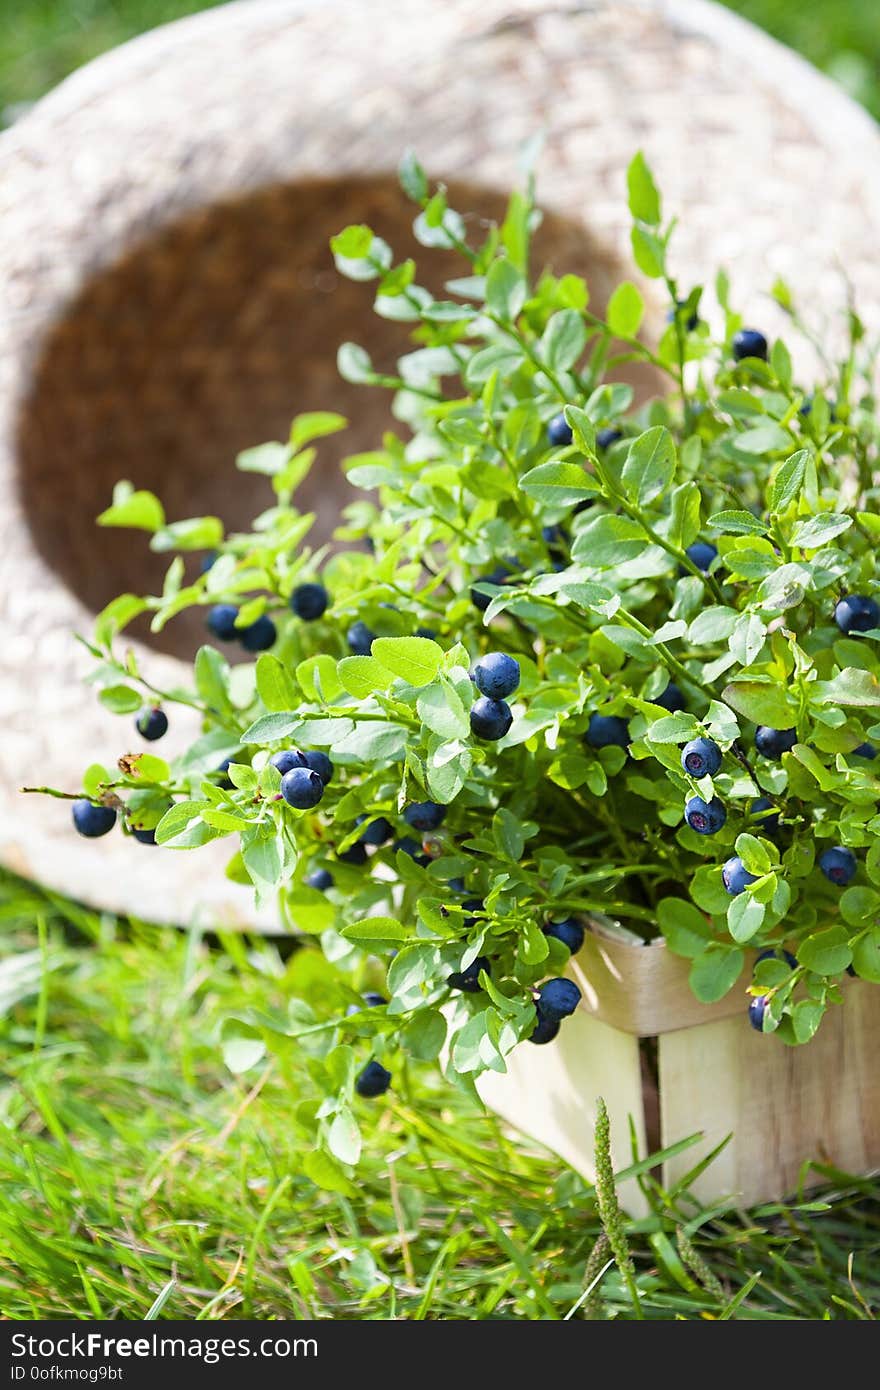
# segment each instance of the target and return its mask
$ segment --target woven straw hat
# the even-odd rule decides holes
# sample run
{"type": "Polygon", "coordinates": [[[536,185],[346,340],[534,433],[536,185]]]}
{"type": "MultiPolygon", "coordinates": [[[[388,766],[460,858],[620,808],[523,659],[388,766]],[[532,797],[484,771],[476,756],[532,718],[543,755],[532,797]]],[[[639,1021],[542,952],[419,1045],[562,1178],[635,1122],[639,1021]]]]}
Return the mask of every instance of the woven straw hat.
{"type": "MultiPolygon", "coordinates": [[[[22,783],[78,788],[83,768],[140,745],[131,725],[102,711],[80,680],[87,665],[74,640],[105,602],[121,590],[153,591],[165,564],[128,533],[96,531],[94,521],[120,476],[159,492],[171,519],[214,511],[240,525],[262,504],[261,481],[231,468],[237,450],[282,434],[296,410],[334,408],[355,421],[339,452],[368,447],[380,436],[388,403],[336,379],[335,348],[347,337],[363,342],[381,359],[403,348],[398,328],[373,318],[365,290],[337,279],[327,249],[328,236],[350,221],[369,221],[402,253],[410,251],[411,210],[397,193],[393,170],[404,147],[413,145],[432,176],[447,180],[457,205],[491,216],[516,176],[518,150],[539,129],[547,132],[538,185],[546,209],[541,259],[589,275],[596,303],[629,267],[624,172],[634,149],[644,147],[671,208],[683,216],[675,252],[683,277],[693,283],[724,263],[748,318],[774,327],[762,293],[779,273],[829,308],[839,300],[842,264],[863,302],[877,302],[880,140],[872,121],[820,75],[756,30],[703,0],[596,0],[587,6],[546,0],[322,0],[248,0],[160,29],[101,58],[68,80],[0,139],[0,856],[7,866],[97,905],[171,922],[254,922],[250,894],[221,877],[228,847],[215,845],[194,855],[147,849],[116,834],[93,845],[74,836],[66,804],[18,794],[22,783]]],[[[201,632],[181,618],[140,652],[156,686],[178,684],[201,632]]],[[[345,495],[328,449],[313,499],[326,534],[345,495]]],[[[177,711],[163,747],[180,748],[192,730],[177,711]]]]}

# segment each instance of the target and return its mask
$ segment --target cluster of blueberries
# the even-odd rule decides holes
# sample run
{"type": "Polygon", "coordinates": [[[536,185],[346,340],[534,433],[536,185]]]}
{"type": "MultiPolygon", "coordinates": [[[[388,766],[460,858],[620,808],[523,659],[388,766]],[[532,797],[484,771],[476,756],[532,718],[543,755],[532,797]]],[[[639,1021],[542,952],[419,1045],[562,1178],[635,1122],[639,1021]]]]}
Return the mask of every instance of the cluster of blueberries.
{"type": "MultiPolygon", "coordinates": [[[[277,641],[277,629],[273,620],[264,613],[251,624],[242,627],[237,625],[240,609],[232,603],[220,603],[209,608],[206,622],[209,630],[218,640],[225,642],[238,641],[245,650],[251,652],[260,652],[270,649],[277,641]]],[[[292,591],[289,598],[289,606],[294,615],[305,621],[314,621],[322,617],[330,602],[330,597],[324,586],[318,583],[311,582],[301,584],[292,591]]]]}

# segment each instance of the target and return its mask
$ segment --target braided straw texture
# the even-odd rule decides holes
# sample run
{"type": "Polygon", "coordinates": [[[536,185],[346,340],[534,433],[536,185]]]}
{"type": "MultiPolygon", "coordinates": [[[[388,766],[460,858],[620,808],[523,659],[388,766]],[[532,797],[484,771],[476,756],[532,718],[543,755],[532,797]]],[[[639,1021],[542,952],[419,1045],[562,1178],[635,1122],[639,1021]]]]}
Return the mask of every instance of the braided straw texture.
{"type": "MultiPolygon", "coordinates": [[[[185,855],[146,848],[115,834],[95,845],[74,836],[65,804],[18,794],[22,783],[78,788],[83,767],[141,746],[131,726],[103,712],[80,680],[87,663],[72,634],[88,633],[93,613],[120,590],[155,591],[163,566],[130,533],[96,532],[93,522],[119,476],[159,491],[171,519],[215,510],[235,526],[266,501],[261,482],[231,469],[236,450],[283,434],[294,411],[332,406],[354,418],[345,452],[374,445],[386,420],[385,403],[336,381],[335,349],[345,337],[364,342],[382,365],[404,348],[399,329],[371,318],[368,291],[336,279],[327,237],[349,221],[370,221],[405,255],[413,249],[393,172],[403,148],[413,145],[431,175],[447,180],[459,205],[491,216],[516,175],[518,151],[537,130],[547,132],[538,189],[548,214],[539,257],[559,269],[586,272],[598,304],[629,260],[624,172],[635,147],[644,147],[671,209],[682,214],[675,263],[688,284],[726,264],[747,317],[776,327],[761,293],[780,273],[830,312],[842,299],[841,265],[864,303],[878,302],[879,142],[874,124],[833,86],[758,31],[702,0],[479,0],[383,0],[383,4],[249,0],[160,29],[100,59],[71,78],[0,139],[0,858],[6,865],[99,906],[175,923],[274,924],[256,917],[247,891],[223,879],[224,845],[185,855]]],[[[201,633],[184,616],[140,651],[156,686],[178,684],[201,633]]],[[[346,496],[329,449],[308,498],[325,536],[346,496]]],[[[161,748],[179,749],[194,730],[181,711],[161,748]]]]}

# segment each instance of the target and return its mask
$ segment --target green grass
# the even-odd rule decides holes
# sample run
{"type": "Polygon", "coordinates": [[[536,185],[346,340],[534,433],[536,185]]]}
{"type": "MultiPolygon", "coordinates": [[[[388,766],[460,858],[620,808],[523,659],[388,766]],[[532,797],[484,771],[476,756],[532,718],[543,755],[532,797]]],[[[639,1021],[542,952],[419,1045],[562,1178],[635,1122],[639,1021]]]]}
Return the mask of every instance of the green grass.
{"type": "MultiPolygon", "coordinates": [[[[428,1068],[410,1078],[409,1095],[361,1105],[368,1153],[350,1193],[319,1193],[305,1176],[295,1114],[316,1099],[306,1059],[296,1054],[235,1079],[222,1068],[217,1039],[220,1020],[242,1009],[278,1007],[316,966],[316,951],[306,949],[283,961],[272,943],[233,940],[220,947],[186,935],[95,915],[8,877],[0,882],[0,1056],[0,1305],[8,1318],[144,1317],[159,1299],[159,1318],[254,1318],[562,1319],[578,1304],[600,1226],[594,1192],[555,1159],[530,1152],[428,1068]]],[[[880,1306],[880,1181],[838,1181],[826,1200],[753,1211],[702,1212],[686,1195],[664,1196],[645,1178],[655,1214],[628,1227],[642,1309],[648,1318],[842,1319],[871,1317],[880,1306]],[[680,1258],[681,1232],[697,1247],[697,1261],[680,1258]]],[[[613,1266],[601,1278],[595,1308],[578,1307],[574,1317],[633,1318],[631,1298],[613,1266]]]]}
{"type": "MultiPolygon", "coordinates": [[[[0,1303],[7,1318],[119,1316],[177,1318],[564,1318],[607,1257],[590,1258],[601,1229],[593,1191],[557,1161],[530,1152],[430,1072],[411,1077],[409,1096],[375,1104],[364,1168],[350,1194],[319,1193],[303,1174],[296,1108],[316,1101],[306,1060],[300,1057],[233,1079],[219,1061],[219,1021],[245,1007],[272,1007],[293,992],[313,953],[302,952],[283,963],[272,944],[235,942],[214,950],[204,941],[91,913],[6,877],[0,881],[0,1303]]],[[[645,1177],[655,1214],[628,1229],[641,1307],[649,1318],[842,1319],[871,1317],[880,1307],[880,1181],[836,1178],[821,1200],[795,1207],[703,1213],[684,1196],[666,1198],[645,1177]],[[698,1253],[681,1260],[682,1233],[698,1253]]],[[[0,109],[35,99],[79,64],[151,25],[205,8],[192,0],[0,0],[0,109]]],[[[781,0],[736,0],[731,6],[803,52],[880,116],[880,29],[864,0],[816,0],[808,7],[781,0]]],[[[612,1266],[574,1317],[631,1318],[634,1312],[626,1286],[612,1266]]]]}

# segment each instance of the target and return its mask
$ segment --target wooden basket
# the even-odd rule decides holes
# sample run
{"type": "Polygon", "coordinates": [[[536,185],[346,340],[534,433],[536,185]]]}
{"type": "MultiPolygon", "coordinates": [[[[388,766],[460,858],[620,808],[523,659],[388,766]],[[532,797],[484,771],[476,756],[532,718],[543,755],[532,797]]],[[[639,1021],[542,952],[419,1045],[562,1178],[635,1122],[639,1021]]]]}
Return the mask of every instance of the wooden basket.
{"type": "MultiPolygon", "coordinates": [[[[701,1140],[663,1163],[662,1180],[671,1187],[729,1135],[727,1146],[689,1187],[694,1196],[706,1205],[728,1196],[745,1205],[777,1200],[822,1180],[805,1166],[812,1161],[860,1174],[880,1165],[880,989],[857,980],[847,981],[844,1006],[830,1009],[810,1044],[792,1048],[751,1028],[747,1016],[748,997],[741,985],[713,1006],[698,1003],[688,985],[688,962],[672,954],[661,939],[642,947],[611,939],[594,923],[567,972],[582,990],[582,1002],[551,1045],[519,1045],[508,1060],[507,1075],[488,1074],[478,1083],[482,1099],[505,1120],[554,1151],[591,1180],[594,1176],[594,1129],[597,1098],[603,1097],[610,1113],[614,1167],[621,1171],[631,1164],[630,1121],[634,1127],[641,1157],[700,1132],[701,1140]]],[[[644,1215],[648,1207],[634,1179],[622,1184],[622,1201],[633,1215],[644,1215]]]]}
{"type": "MultiPolygon", "coordinates": [[[[223,878],[226,845],[161,858],[117,834],[92,845],[73,835],[66,806],[18,794],[22,783],[49,783],[76,790],[90,761],[110,762],[137,743],[130,724],[104,712],[80,679],[90,663],[72,639],[122,589],[155,591],[165,561],[128,533],[95,530],[94,521],[120,476],[160,493],[172,518],[214,512],[238,526],[266,504],[265,484],[231,466],[237,449],[283,435],[294,412],[330,407],[351,416],[353,431],[328,445],[311,494],[325,536],[347,495],[335,466],[339,453],[373,447],[387,419],[386,395],[340,384],[334,362],[340,340],[359,340],[384,364],[406,349],[403,330],[370,314],[371,291],[335,276],[327,238],[348,222],[366,221],[441,280],[447,267],[410,240],[411,210],[396,189],[394,169],[405,146],[414,146],[433,177],[447,180],[453,200],[479,217],[499,212],[527,138],[545,131],[538,196],[548,210],[536,261],[588,275],[596,306],[618,277],[632,275],[624,169],[635,148],[643,146],[679,225],[675,264],[690,284],[727,265],[743,312],[769,330],[779,325],[763,293],[779,273],[825,309],[844,297],[835,264],[842,263],[865,308],[879,303],[880,139],[872,121],[834,86],[751,26],[704,0],[602,0],[570,7],[543,0],[247,0],[154,31],[80,70],[0,139],[0,861],[93,904],[164,922],[278,926],[271,913],[256,917],[250,892],[223,878]]],[[[179,685],[202,629],[185,615],[139,651],[157,686],[179,685]]],[[[177,711],[163,748],[176,753],[194,733],[184,711],[177,711]]],[[[663,323],[655,285],[647,284],[653,324],[663,323]]]]}

